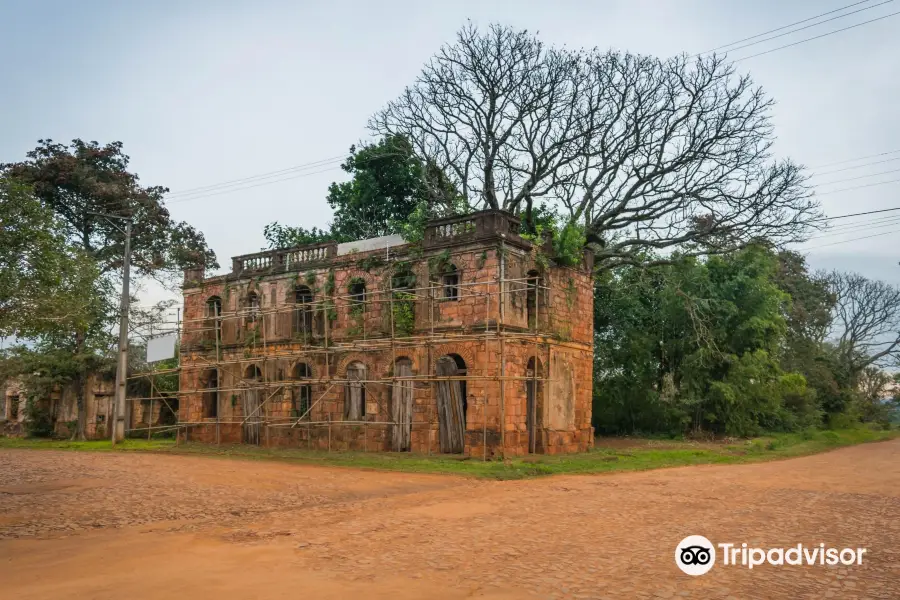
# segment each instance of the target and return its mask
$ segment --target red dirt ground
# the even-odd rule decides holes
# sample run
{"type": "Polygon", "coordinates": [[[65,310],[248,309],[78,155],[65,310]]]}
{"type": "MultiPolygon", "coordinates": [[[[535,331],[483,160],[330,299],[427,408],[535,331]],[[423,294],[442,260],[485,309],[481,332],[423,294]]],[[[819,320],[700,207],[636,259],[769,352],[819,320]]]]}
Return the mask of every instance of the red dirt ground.
{"type": "Polygon", "coordinates": [[[0,450],[0,596],[20,600],[56,598],[223,598],[406,599],[623,598],[900,598],[900,440],[859,446],[799,459],[739,466],[707,466],[595,476],[566,476],[507,482],[179,456],[16,450],[0,450]],[[676,544],[688,534],[701,534],[716,542],[745,542],[763,547],[803,544],[869,548],[862,566],[762,566],[751,571],[717,564],[707,575],[692,578],[679,572],[673,561],[676,544]]]}

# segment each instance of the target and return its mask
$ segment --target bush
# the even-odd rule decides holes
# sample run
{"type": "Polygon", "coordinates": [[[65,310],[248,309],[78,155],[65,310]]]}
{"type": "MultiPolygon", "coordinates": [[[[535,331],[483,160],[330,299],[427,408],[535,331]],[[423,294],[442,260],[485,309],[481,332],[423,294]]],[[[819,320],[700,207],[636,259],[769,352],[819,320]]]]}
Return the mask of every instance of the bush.
{"type": "Polygon", "coordinates": [[[32,398],[26,399],[24,426],[26,433],[29,437],[52,437],[54,433],[54,426],[50,411],[32,398]]]}
{"type": "Polygon", "coordinates": [[[855,416],[847,413],[833,413],[828,415],[828,425],[829,429],[836,430],[851,429],[859,427],[859,421],[855,416]]]}

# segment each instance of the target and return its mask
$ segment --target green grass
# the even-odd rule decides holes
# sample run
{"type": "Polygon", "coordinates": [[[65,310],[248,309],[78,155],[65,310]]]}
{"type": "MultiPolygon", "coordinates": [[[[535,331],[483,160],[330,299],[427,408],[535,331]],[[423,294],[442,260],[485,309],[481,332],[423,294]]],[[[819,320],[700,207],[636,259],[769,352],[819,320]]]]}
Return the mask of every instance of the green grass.
{"type": "Polygon", "coordinates": [[[584,474],[640,470],[706,464],[736,464],[797,457],[860,443],[880,441],[900,437],[900,431],[878,431],[866,428],[834,431],[811,431],[793,434],[775,434],[735,443],[696,443],[681,441],[630,440],[628,449],[604,447],[600,438],[596,449],[584,453],[554,456],[537,455],[484,462],[477,457],[465,458],[456,456],[397,453],[329,452],[282,448],[269,449],[242,445],[219,446],[193,443],[177,445],[171,440],[128,440],[112,448],[108,441],[73,442],[7,438],[0,438],[0,448],[60,449],[78,451],[131,451],[268,461],[410,472],[451,474],[494,479],[515,479],[554,474],[584,474]]]}

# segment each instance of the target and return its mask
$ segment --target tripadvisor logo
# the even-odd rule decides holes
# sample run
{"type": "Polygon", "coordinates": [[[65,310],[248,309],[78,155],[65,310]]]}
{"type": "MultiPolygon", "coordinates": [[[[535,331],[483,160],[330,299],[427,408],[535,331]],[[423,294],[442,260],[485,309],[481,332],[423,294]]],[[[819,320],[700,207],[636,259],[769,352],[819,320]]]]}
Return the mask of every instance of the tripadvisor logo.
{"type": "Polygon", "coordinates": [[[683,539],[678,545],[675,552],[675,561],[677,565],[684,573],[694,576],[702,575],[708,572],[715,563],[716,553],[714,545],[706,537],[698,535],[692,535],[683,539]]]}
{"type": "Polygon", "coordinates": [[[716,561],[716,547],[721,550],[722,566],[742,566],[752,570],[756,566],[767,564],[774,566],[820,565],[861,565],[866,548],[839,548],[828,547],[823,543],[809,547],[799,544],[787,548],[779,547],[766,549],[748,546],[748,544],[720,543],[714,545],[706,536],[692,535],[683,539],[677,546],[675,552],[675,564],[686,574],[696,576],[705,574],[711,570],[716,561]]]}

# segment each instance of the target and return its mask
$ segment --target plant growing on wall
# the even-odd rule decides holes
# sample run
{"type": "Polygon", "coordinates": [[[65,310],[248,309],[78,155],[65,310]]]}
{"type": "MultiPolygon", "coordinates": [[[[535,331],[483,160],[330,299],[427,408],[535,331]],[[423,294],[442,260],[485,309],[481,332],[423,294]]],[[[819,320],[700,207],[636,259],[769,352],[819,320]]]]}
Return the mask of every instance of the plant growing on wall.
{"type": "Polygon", "coordinates": [[[360,259],[356,263],[359,268],[364,271],[369,272],[373,269],[381,267],[385,265],[385,261],[380,254],[373,254],[360,259]]]}
{"type": "Polygon", "coordinates": [[[438,276],[444,272],[444,271],[450,263],[451,255],[449,249],[445,249],[440,253],[428,258],[428,264],[429,274],[434,277],[438,276]]]}
{"type": "Polygon", "coordinates": [[[414,306],[416,295],[405,292],[396,292],[394,296],[392,311],[394,324],[394,334],[406,337],[410,336],[414,333],[415,327],[415,317],[414,306]]]}

